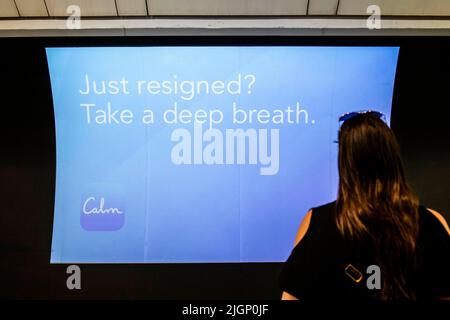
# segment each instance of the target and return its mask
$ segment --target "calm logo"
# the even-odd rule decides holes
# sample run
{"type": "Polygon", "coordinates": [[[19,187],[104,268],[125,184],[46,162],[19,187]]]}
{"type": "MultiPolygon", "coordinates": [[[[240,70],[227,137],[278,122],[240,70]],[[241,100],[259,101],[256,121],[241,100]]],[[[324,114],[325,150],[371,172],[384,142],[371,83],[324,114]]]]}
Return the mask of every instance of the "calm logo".
{"type": "Polygon", "coordinates": [[[91,193],[86,193],[82,198],[81,204],[80,221],[82,228],[88,231],[115,231],[121,229],[125,222],[125,208],[123,199],[115,192],[93,192],[91,193]]]}

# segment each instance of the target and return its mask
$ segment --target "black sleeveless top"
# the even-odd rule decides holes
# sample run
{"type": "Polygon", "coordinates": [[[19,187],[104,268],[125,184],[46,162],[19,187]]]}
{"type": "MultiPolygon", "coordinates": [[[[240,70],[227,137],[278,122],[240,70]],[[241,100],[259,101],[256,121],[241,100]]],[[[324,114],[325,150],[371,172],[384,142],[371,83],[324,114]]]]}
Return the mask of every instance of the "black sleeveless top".
{"type": "MultiPolygon", "coordinates": [[[[289,257],[283,266],[279,275],[279,283],[280,289],[302,300],[315,299],[345,299],[350,301],[357,300],[368,300],[377,299],[377,289],[368,289],[367,282],[375,272],[366,268],[371,265],[376,265],[375,256],[375,250],[361,243],[353,243],[344,239],[338,231],[334,218],[335,202],[327,204],[313,209],[310,224],[304,237],[292,251],[289,257]]],[[[407,284],[416,294],[417,299],[431,299],[441,296],[450,296],[450,238],[445,228],[435,216],[424,207],[419,206],[419,236],[417,246],[417,265],[405,271],[407,284]]],[[[380,276],[384,276],[381,269],[380,276]]]]}

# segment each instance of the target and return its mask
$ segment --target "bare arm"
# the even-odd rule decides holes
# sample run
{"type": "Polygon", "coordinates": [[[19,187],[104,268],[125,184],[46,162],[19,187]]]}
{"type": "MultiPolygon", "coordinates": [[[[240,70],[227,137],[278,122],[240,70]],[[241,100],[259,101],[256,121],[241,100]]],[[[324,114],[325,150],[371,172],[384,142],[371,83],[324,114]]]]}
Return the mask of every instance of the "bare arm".
{"type": "MultiPolygon", "coordinates": [[[[438,212],[432,209],[428,208],[427,208],[439,221],[444,227],[449,235],[450,235],[450,230],[448,225],[444,217],[438,212]]],[[[446,296],[441,296],[443,297],[439,297],[439,300],[450,300],[450,297],[446,296]]]]}
{"type": "MultiPolygon", "coordinates": [[[[308,229],[311,220],[312,210],[309,210],[303,219],[300,225],[294,241],[294,247],[302,240],[305,235],[308,229]]],[[[286,292],[283,292],[282,295],[281,299],[284,300],[298,300],[296,297],[286,292]]]]}
{"type": "Polygon", "coordinates": [[[286,292],[283,292],[282,295],[281,299],[284,300],[299,300],[296,297],[286,292]]]}
{"type": "Polygon", "coordinates": [[[439,221],[444,227],[449,235],[450,235],[450,230],[448,225],[444,217],[438,212],[432,209],[428,208],[427,208],[439,221]]]}

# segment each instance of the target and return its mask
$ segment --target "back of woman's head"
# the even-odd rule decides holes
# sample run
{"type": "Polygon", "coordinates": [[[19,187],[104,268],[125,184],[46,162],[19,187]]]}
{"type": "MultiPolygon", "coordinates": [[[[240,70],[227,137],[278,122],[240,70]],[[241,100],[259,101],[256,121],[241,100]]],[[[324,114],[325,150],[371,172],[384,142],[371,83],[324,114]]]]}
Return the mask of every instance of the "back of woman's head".
{"type": "Polygon", "coordinates": [[[343,123],[339,132],[339,185],[336,215],[336,222],[339,230],[347,238],[358,241],[365,240],[371,243],[376,253],[375,259],[381,270],[382,282],[382,288],[380,294],[380,299],[405,298],[411,299],[416,298],[406,279],[406,271],[414,262],[418,232],[418,200],[407,185],[398,144],[392,131],[382,119],[370,113],[356,115],[343,123]]]}

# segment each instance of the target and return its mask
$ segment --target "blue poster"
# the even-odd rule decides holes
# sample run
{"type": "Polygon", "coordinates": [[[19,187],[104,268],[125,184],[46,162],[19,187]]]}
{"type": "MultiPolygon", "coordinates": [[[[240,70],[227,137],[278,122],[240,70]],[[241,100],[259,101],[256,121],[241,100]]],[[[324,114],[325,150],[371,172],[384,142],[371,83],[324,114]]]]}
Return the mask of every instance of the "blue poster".
{"type": "Polygon", "coordinates": [[[336,140],[339,128],[338,117],[345,112],[371,109],[383,112],[389,123],[399,48],[395,47],[300,47],[296,46],[206,47],[94,47],[46,49],[51,80],[56,130],[56,183],[51,263],[183,263],[282,262],[288,257],[301,219],[310,208],[336,199],[338,181],[336,140]]]}

